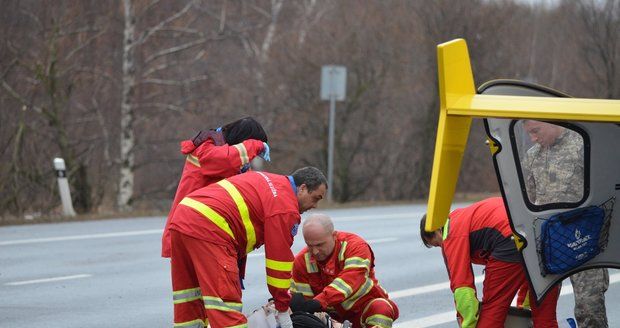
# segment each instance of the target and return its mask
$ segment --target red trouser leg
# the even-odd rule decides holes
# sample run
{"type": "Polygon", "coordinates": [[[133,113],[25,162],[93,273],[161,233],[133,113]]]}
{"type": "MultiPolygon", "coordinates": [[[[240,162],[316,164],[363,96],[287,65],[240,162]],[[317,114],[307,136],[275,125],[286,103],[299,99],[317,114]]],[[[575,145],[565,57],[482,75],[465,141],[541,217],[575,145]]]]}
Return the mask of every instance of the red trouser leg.
{"type": "MultiPolygon", "coordinates": [[[[214,328],[243,325],[247,323],[247,319],[241,312],[242,308],[240,284],[235,250],[231,247],[224,246],[193,238],[173,230],[172,234],[172,272],[173,288],[176,296],[180,294],[184,296],[188,294],[183,294],[188,287],[193,288],[198,284],[201,294],[201,307],[208,318],[210,326],[214,328]]],[[[194,314],[197,310],[195,301],[189,301],[175,304],[175,323],[183,323],[188,313],[194,314]]]]}
{"type": "Polygon", "coordinates": [[[526,280],[520,288],[517,295],[517,307],[526,309],[530,309],[531,308],[529,300],[529,284],[526,280]]]}
{"type": "Polygon", "coordinates": [[[536,305],[534,292],[529,292],[530,298],[530,303],[532,312],[532,316],[534,327],[539,328],[557,328],[558,326],[556,312],[557,303],[560,293],[560,289],[557,284],[553,289],[548,292],[540,305],[536,305]]]}
{"type": "Polygon", "coordinates": [[[521,263],[513,263],[498,261],[491,258],[485,267],[485,278],[483,284],[483,297],[477,328],[503,328],[510,305],[515,295],[525,279],[525,275],[521,263]]]}
{"type": "Polygon", "coordinates": [[[173,251],[171,255],[171,270],[174,308],[174,321],[175,327],[179,325],[186,325],[192,328],[206,326],[206,314],[198,280],[193,264],[186,248],[182,241],[181,234],[172,230],[172,237],[173,251]]]}
{"type": "Polygon", "coordinates": [[[392,300],[381,298],[376,298],[370,300],[363,308],[362,312],[353,318],[353,327],[364,327],[368,328],[372,327],[391,328],[393,321],[397,319],[399,315],[399,310],[396,304],[392,300]]]}

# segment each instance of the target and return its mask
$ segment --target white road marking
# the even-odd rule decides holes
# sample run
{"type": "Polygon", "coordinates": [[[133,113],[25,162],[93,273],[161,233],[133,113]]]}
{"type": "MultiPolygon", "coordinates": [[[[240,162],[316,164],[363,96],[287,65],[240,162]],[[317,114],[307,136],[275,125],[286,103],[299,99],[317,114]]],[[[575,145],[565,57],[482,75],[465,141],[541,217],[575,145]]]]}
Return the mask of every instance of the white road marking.
{"type": "Polygon", "coordinates": [[[5,283],[4,285],[11,286],[15,286],[31,284],[43,283],[60,281],[76,279],[91,277],[93,275],[89,274],[80,274],[78,275],[65,276],[59,277],[55,277],[42,279],[23,281],[5,283]]]}
{"type": "Polygon", "coordinates": [[[153,229],[151,230],[144,230],[123,232],[92,234],[65,236],[44,238],[26,239],[17,240],[1,241],[0,246],[27,244],[37,243],[54,242],[76,240],[96,239],[103,238],[109,238],[120,237],[133,236],[155,234],[160,234],[164,231],[161,229],[153,229]]]}
{"type": "MultiPolygon", "coordinates": [[[[396,299],[400,298],[413,296],[428,293],[435,292],[446,289],[449,289],[450,284],[451,283],[447,282],[440,283],[412,288],[408,289],[391,292],[389,294],[390,299],[396,299]]],[[[480,275],[475,277],[475,283],[480,283],[484,280],[484,276],[480,275]]]]}
{"type": "MultiPolygon", "coordinates": [[[[456,320],[456,315],[455,311],[448,311],[412,320],[401,322],[396,321],[393,328],[424,328],[431,327],[447,323],[454,323],[456,320]]],[[[563,286],[560,295],[561,296],[573,295],[573,287],[569,284],[563,286]]],[[[610,282],[608,283],[613,284],[620,282],[620,273],[610,275],[610,282]]],[[[391,300],[395,298],[394,295],[404,291],[389,292],[391,300]]],[[[450,284],[447,282],[445,283],[427,286],[418,287],[418,289],[427,288],[431,286],[436,286],[444,284],[450,284]]]]}
{"type": "Polygon", "coordinates": [[[348,221],[374,220],[378,220],[379,221],[385,219],[402,219],[409,218],[413,219],[420,218],[425,212],[424,210],[420,212],[401,213],[387,214],[366,215],[354,216],[332,217],[333,221],[339,222],[348,221]]]}

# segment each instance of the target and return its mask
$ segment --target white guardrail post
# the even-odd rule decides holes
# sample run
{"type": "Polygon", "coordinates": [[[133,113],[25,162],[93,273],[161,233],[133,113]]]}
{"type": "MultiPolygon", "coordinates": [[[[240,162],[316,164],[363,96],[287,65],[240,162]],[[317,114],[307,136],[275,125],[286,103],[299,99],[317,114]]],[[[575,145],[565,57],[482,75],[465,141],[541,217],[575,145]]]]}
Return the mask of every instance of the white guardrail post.
{"type": "Polygon", "coordinates": [[[62,201],[63,213],[64,216],[75,216],[76,214],[73,207],[71,199],[69,186],[66,174],[66,168],[64,159],[60,158],[54,158],[54,167],[56,171],[57,178],[60,196],[62,201]]]}

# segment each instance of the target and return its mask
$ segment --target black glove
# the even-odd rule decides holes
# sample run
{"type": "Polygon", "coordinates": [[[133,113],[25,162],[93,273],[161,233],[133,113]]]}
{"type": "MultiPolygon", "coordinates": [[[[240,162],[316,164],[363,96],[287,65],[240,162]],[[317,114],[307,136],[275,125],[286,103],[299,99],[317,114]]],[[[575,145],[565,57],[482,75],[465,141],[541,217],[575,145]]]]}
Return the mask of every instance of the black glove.
{"type": "Polygon", "coordinates": [[[290,307],[293,312],[305,312],[309,313],[322,312],[321,305],[317,300],[311,299],[307,299],[300,293],[293,293],[291,298],[290,307]]]}

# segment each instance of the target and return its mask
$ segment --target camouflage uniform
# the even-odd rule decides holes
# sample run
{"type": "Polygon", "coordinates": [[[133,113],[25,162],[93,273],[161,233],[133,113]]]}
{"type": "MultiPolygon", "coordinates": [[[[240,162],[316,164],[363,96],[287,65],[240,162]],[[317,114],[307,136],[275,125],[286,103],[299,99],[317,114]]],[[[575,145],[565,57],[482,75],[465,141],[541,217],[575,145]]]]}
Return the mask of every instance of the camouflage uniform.
{"type": "Polygon", "coordinates": [[[523,164],[526,188],[531,203],[538,205],[561,202],[578,202],[583,196],[584,184],[584,157],[583,142],[581,136],[572,130],[566,129],[556,140],[554,144],[548,147],[543,147],[539,144],[535,144],[527,152],[523,164]]]}
{"type": "MultiPolygon", "coordinates": [[[[556,140],[553,145],[546,147],[536,144],[528,150],[523,160],[523,170],[528,197],[533,204],[540,205],[561,202],[577,202],[583,197],[584,185],[584,155],[583,142],[581,136],[572,130],[566,129],[556,140]]],[[[605,293],[609,285],[609,277],[607,268],[591,269],[574,274],[570,278],[573,287],[575,300],[575,315],[579,328],[586,328],[590,327],[603,328],[608,327],[605,303],[605,293]]]]}

